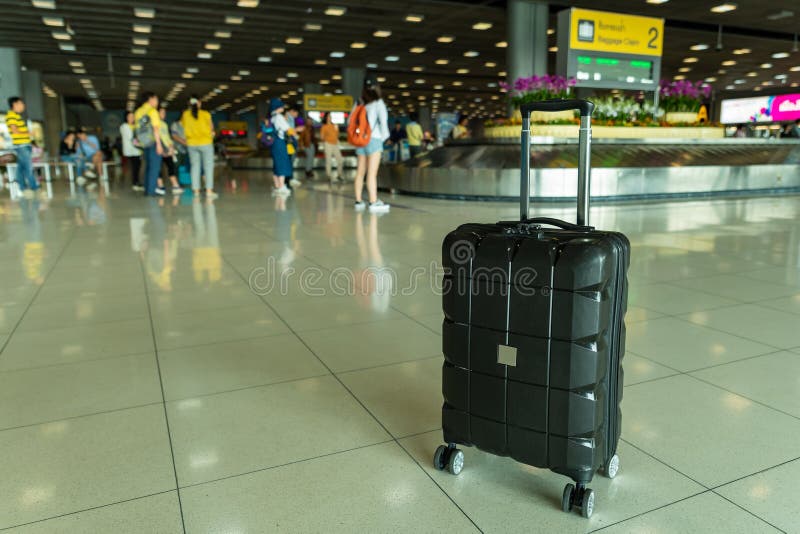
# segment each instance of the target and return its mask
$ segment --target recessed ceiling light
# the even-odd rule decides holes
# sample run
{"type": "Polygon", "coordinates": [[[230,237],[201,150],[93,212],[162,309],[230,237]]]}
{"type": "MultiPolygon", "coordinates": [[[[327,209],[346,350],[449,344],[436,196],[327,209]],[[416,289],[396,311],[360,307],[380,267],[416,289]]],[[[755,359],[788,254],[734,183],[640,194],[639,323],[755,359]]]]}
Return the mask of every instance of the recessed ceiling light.
{"type": "Polygon", "coordinates": [[[789,69],[792,72],[799,72],[800,70],[800,65],[796,66],[794,66],[789,69]]]}
{"type": "Polygon", "coordinates": [[[48,17],[46,16],[41,18],[43,22],[46,26],[55,27],[64,27],[64,22],[63,18],[57,17],[48,17]]]}
{"type": "Polygon", "coordinates": [[[456,86],[462,86],[463,84],[463,82],[459,81],[455,81],[451,83],[453,84],[451,85],[456,86]]]}
{"type": "Polygon", "coordinates": [[[272,53],[277,54],[282,54],[286,53],[286,49],[282,47],[272,47],[271,50],[272,53]]]}
{"type": "Polygon", "coordinates": [[[227,39],[231,37],[231,35],[232,35],[230,31],[215,31],[214,36],[214,37],[223,39],[227,39]]]}
{"type": "Polygon", "coordinates": [[[398,88],[402,88],[401,89],[409,87],[407,83],[399,83],[398,86],[398,88]]]}
{"type": "Polygon", "coordinates": [[[151,33],[153,27],[149,24],[134,24],[133,27],[133,31],[136,33],[151,33]]]}
{"type": "Polygon", "coordinates": [[[386,81],[386,77],[381,76],[377,78],[377,81],[380,83],[384,83],[386,81]]]}
{"type": "Polygon", "coordinates": [[[286,83],[288,81],[287,78],[283,77],[279,77],[275,80],[279,83],[286,83]]]}
{"type": "Polygon", "coordinates": [[[367,63],[366,66],[369,69],[376,69],[378,68],[378,64],[374,63],[367,63]]]}
{"type": "Polygon", "coordinates": [[[684,64],[685,63],[695,63],[699,61],[698,58],[694,57],[687,57],[683,59],[684,64]]]}
{"type": "Polygon", "coordinates": [[[221,47],[220,43],[212,42],[209,42],[205,43],[204,48],[208,50],[219,50],[221,47]]]}
{"type": "Polygon", "coordinates": [[[212,54],[207,52],[199,52],[197,55],[198,58],[203,59],[210,59],[212,56],[212,54]]]}
{"type": "Polygon", "coordinates": [[[470,50],[465,52],[462,54],[466,57],[475,57],[479,56],[479,52],[478,51],[470,50]]]}
{"type": "Polygon", "coordinates": [[[77,68],[83,68],[84,66],[83,62],[81,61],[70,61],[69,64],[70,67],[77,68]]]}
{"type": "Polygon", "coordinates": [[[732,11],[737,9],[737,4],[733,3],[724,3],[713,7],[709,10],[715,13],[724,13],[732,11]]]}
{"type": "Polygon", "coordinates": [[[733,66],[737,64],[738,63],[734,60],[727,60],[720,63],[724,66],[733,66]]]}
{"type": "Polygon", "coordinates": [[[406,97],[410,96],[410,92],[406,92],[408,91],[404,92],[401,92],[401,96],[405,96],[406,97]]]}
{"type": "Polygon", "coordinates": [[[444,58],[439,58],[441,59],[438,59],[434,62],[438,65],[445,65],[449,64],[449,60],[444,58]]]}
{"type": "Polygon", "coordinates": [[[678,75],[674,76],[674,79],[680,81],[680,80],[684,80],[687,78],[683,75],[678,75]]]}
{"type": "Polygon", "coordinates": [[[185,79],[191,79],[195,76],[191,73],[185,72],[180,76],[185,79]]]}
{"type": "Polygon", "coordinates": [[[438,90],[442,90],[444,87],[443,85],[439,84],[438,84],[434,86],[434,89],[438,90]]]}
{"type": "Polygon", "coordinates": [[[775,53],[770,56],[774,59],[781,59],[789,57],[789,53],[785,52],[778,52],[780,53],[775,53]]]}
{"type": "Polygon", "coordinates": [[[392,62],[396,62],[400,60],[399,56],[391,55],[385,57],[385,61],[392,62]]]}
{"type": "Polygon", "coordinates": [[[51,32],[52,37],[56,39],[57,40],[71,40],[71,36],[69,33],[65,32],[51,32]]]}
{"type": "Polygon", "coordinates": [[[506,48],[508,45],[509,44],[505,41],[502,41],[495,43],[495,46],[499,48],[506,48]]]}
{"type": "Polygon", "coordinates": [[[463,68],[461,68],[457,70],[458,75],[459,74],[465,74],[469,73],[469,69],[463,68]]]}
{"type": "Polygon", "coordinates": [[[748,54],[751,53],[751,49],[747,48],[741,48],[733,50],[733,54],[738,55],[748,54]]]}
{"type": "Polygon", "coordinates": [[[380,29],[374,31],[373,34],[374,37],[383,38],[387,38],[391,36],[392,34],[391,30],[380,29]]]}
{"type": "Polygon", "coordinates": [[[55,0],[32,0],[31,2],[34,7],[42,9],[56,9],[55,0]]]}
{"type": "Polygon", "coordinates": [[[405,21],[414,23],[418,23],[423,21],[424,19],[424,15],[416,14],[409,14],[405,17],[405,21]]]}
{"type": "Polygon", "coordinates": [[[347,10],[347,7],[335,6],[330,6],[324,11],[325,15],[334,16],[341,16],[345,14],[347,10]]]}
{"type": "Polygon", "coordinates": [[[301,37],[290,36],[285,39],[286,44],[298,45],[303,43],[303,38],[301,37]]]}
{"type": "Polygon", "coordinates": [[[409,52],[416,54],[420,54],[425,52],[425,47],[416,46],[409,49],[409,52]]]}
{"type": "Polygon", "coordinates": [[[425,83],[425,79],[418,78],[420,79],[415,79],[415,84],[423,84],[425,83]]]}
{"type": "Polygon", "coordinates": [[[244,20],[244,17],[238,16],[231,16],[229,15],[225,17],[225,23],[227,24],[238,25],[243,24],[244,20]]]}
{"type": "Polygon", "coordinates": [[[269,56],[259,56],[258,59],[258,61],[263,63],[267,63],[272,61],[272,58],[269,56]]]}
{"type": "Polygon", "coordinates": [[[734,81],[734,84],[739,85],[746,83],[747,82],[743,79],[738,79],[734,81]]]}
{"type": "Polygon", "coordinates": [[[713,77],[706,77],[704,81],[709,83],[716,82],[717,80],[717,78],[712,76],[713,77]]]}
{"type": "Polygon", "coordinates": [[[237,2],[237,6],[239,7],[248,8],[255,8],[259,6],[260,0],[238,0],[237,2]]]}
{"type": "Polygon", "coordinates": [[[345,52],[341,51],[333,51],[328,55],[333,58],[342,58],[346,56],[345,52]]]}
{"type": "Polygon", "coordinates": [[[494,62],[488,62],[484,63],[484,66],[488,68],[493,68],[497,66],[498,65],[494,62]]]}
{"type": "Polygon", "coordinates": [[[413,68],[412,66],[412,71],[417,72],[422,72],[424,69],[424,67],[420,66],[414,66],[413,68]]]}
{"type": "Polygon", "coordinates": [[[551,46],[553,47],[549,47],[548,50],[549,52],[553,52],[553,53],[558,51],[558,47],[556,46],[551,46]]]}
{"type": "Polygon", "coordinates": [[[768,80],[767,81],[763,81],[762,84],[764,86],[769,86],[773,85],[773,82],[768,80]]]}
{"type": "Polygon", "coordinates": [[[773,77],[776,79],[780,80],[784,80],[788,78],[788,75],[784,74],[777,74],[773,77]]]}
{"type": "Polygon", "coordinates": [[[134,10],[134,15],[139,18],[144,18],[151,19],[155,18],[155,9],[151,8],[147,8],[135,7],[134,10]]]}
{"type": "Polygon", "coordinates": [[[502,71],[497,73],[499,77],[503,77],[507,76],[507,72],[505,71],[502,71]]]}
{"type": "Polygon", "coordinates": [[[330,80],[328,79],[322,79],[318,82],[322,85],[326,85],[330,84],[330,80]]]}
{"type": "Polygon", "coordinates": [[[367,47],[367,43],[358,41],[356,42],[352,42],[350,45],[351,48],[356,49],[362,49],[367,47]]]}
{"type": "Polygon", "coordinates": [[[757,77],[758,75],[758,73],[754,71],[750,72],[749,72],[745,75],[748,77],[757,77]]]}
{"type": "Polygon", "coordinates": [[[437,38],[437,41],[441,43],[450,43],[454,41],[455,37],[451,35],[442,35],[437,38]]]}
{"type": "Polygon", "coordinates": [[[186,69],[186,73],[187,72],[195,74],[199,72],[199,69],[196,67],[187,67],[186,69]]]}
{"type": "Polygon", "coordinates": [[[86,74],[86,72],[87,72],[85,68],[74,68],[73,71],[74,74],[86,74]]]}
{"type": "Polygon", "coordinates": [[[306,31],[318,31],[322,30],[322,25],[317,23],[306,23],[303,28],[306,31]]]}
{"type": "Polygon", "coordinates": [[[710,45],[702,43],[700,43],[694,45],[690,47],[690,50],[697,51],[703,51],[708,49],[710,45]]]}
{"type": "Polygon", "coordinates": [[[328,63],[327,60],[323,59],[318,59],[313,62],[317,65],[325,65],[328,63]]]}
{"type": "Polygon", "coordinates": [[[64,43],[59,43],[59,46],[60,50],[65,51],[76,51],[76,48],[74,44],[64,43]]]}
{"type": "Polygon", "coordinates": [[[689,67],[682,67],[678,69],[679,71],[679,72],[683,73],[690,72],[691,70],[691,68],[689,67]]]}
{"type": "Polygon", "coordinates": [[[296,72],[289,72],[285,75],[289,78],[296,78],[298,77],[298,73],[296,72]]]}
{"type": "Polygon", "coordinates": [[[250,75],[250,71],[248,70],[239,70],[238,74],[241,76],[248,76],[250,75]]]}
{"type": "Polygon", "coordinates": [[[241,76],[237,75],[233,75],[229,78],[233,81],[239,81],[243,78],[241,76]]]}
{"type": "Polygon", "coordinates": [[[143,70],[143,66],[139,64],[131,64],[130,67],[130,69],[135,71],[139,71],[143,70]]]}
{"type": "Polygon", "coordinates": [[[670,0],[647,0],[645,1],[649,4],[658,5],[663,4],[668,2],[670,0]]]}
{"type": "Polygon", "coordinates": [[[773,67],[774,66],[770,63],[763,63],[759,66],[763,69],[768,69],[773,67]]]}
{"type": "Polygon", "coordinates": [[[343,77],[339,74],[334,74],[331,78],[334,80],[341,80],[342,78],[343,77]]]}
{"type": "Polygon", "coordinates": [[[486,22],[481,21],[474,24],[473,23],[472,29],[480,31],[488,30],[492,27],[492,23],[486,22]]]}
{"type": "Polygon", "coordinates": [[[149,38],[133,38],[133,44],[139,46],[148,46],[150,43],[149,38]]]}

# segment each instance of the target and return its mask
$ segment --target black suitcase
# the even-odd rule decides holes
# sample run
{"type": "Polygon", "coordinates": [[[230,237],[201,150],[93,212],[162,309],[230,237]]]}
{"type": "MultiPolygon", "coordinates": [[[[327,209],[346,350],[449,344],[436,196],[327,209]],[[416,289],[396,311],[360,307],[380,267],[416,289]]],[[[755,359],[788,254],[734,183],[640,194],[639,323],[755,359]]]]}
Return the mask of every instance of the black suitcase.
{"type": "Polygon", "coordinates": [[[620,433],[623,374],[620,362],[624,353],[626,301],[630,243],[623,234],[596,230],[588,225],[590,172],[591,115],[595,104],[582,100],[553,100],[522,105],[521,221],[463,225],[448,235],[443,242],[444,285],[443,290],[443,396],[442,421],[444,442],[434,454],[434,467],[459,474],[465,457],[456,444],[471,446],[533,466],[545,468],[572,478],[577,485],[567,484],[561,501],[564,511],[580,506],[582,515],[589,518],[594,508],[594,492],[586,487],[598,469],[613,479],[620,463],[616,453],[620,433]],[[547,218],[528,218],[530,162],[530,112],[575,109],[580,110],[578,224],[547,218]]]}

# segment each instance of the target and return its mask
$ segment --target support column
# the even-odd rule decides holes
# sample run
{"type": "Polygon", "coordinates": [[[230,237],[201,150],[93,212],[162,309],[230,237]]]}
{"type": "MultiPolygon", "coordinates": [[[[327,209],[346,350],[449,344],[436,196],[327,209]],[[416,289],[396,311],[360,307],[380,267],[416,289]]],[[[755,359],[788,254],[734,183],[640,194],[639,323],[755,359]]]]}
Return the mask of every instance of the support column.
{"type": "Polygon", "coordinates": [[[363,67],[342,67],[342,88],[343,94],[350,95],[354,98],[354,103],[360,99],[366,75],[366,69],[363,67]]]}
{"type": "Polygon", "coordinates": [[[547,58],[548,50],[547,31],[549,19],[549,10],[547,4],[530,0],[509,0],[507,14],[508,48],[507,46],[508,79],[509,83],[520,77],[526,77],[547,74],[547,58]]]}
{"type": "Polygon", "coordinates": [[[418,109],[418,121],[423,131],[433,131],[432,119],[431,108],[426,105],[421,105],[418,109]]]}
{"type": "Polygon", "coordinates": [[[50,97],[46,98],[44,102],[44,121],[45,149],[49,156],[57,156],[59,149],[61,132],[65,130],[67,125],[63,122],[64,116],[64,112],[62,108],[62,98],[59,96],[54,98],[50,97]]]}
{"type": "Polygon", "coordinates": [[[258,118],[259,124],[260,129],[261,122],[264,118],[269,116],[269,101],[261,99],[256,102],[256,113],[258,118]]]}
{"type": "Polygon", "coordinates": [[[7,110],[8,106],[7,99],[13,96],[22,96],[22,84],[20,59],[18,50],[14,48],[0,47],[0,109],[7,110]]]}
{"type": "Polygon", "coordinates": [[[27,70],[21,72],[22,88],[22,96],[26,104],[26,112],[29,119],[39,121],[45,120],[44,99],[42,88],[41,73],[36,70],[27,70]]]}

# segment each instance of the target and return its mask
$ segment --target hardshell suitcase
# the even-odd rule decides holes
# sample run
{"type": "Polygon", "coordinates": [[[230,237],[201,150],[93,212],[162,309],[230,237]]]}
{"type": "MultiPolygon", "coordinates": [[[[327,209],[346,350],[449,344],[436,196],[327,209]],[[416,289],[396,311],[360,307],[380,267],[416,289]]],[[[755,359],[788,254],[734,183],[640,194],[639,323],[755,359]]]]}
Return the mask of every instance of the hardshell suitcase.
{"type": "Polygon", "coordinates": [[[624,351],[627,284],[630,244],[622,233],[599,231],[588,225],[592,102],[581,100],[553,100],[522,105],[521,221],[463,225],[448,235],[443,242],[444,283],[443,288],[443,395],[442,422],[445,445],[438,447],[434,457],[435,468],[459,474],[465,459],[457,444],[471,446],[533,466],[546,468],[574,479],[576,485],[566,484],[562,501],[564,511],[580,506],[582,515],[589,518],[594,507],[594,491],[585,487],[599,469],[613,479],[620,463],[616,453],[620,433],[623,372],[620,364],[624,351]],[[528,218],[530,161],[530,111],[558,111],[568,109],[580,110],[578,215],[576,224],[548,218],[528,218]]]}

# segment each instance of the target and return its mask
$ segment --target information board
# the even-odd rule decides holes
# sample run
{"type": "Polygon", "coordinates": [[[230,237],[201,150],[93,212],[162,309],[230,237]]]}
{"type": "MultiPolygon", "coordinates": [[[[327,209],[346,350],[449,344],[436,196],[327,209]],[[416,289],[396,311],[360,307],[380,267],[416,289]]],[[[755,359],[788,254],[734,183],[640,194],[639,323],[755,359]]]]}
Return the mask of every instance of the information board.
{"type": "Polygon", "coordinates": [[[663,49],[664,20],[660,19],[573,8],[558,13],[558,40],[557,73],[568,78],[575,78],[577,87],[642,90],[657,91],[660,77],[661,56],[663,49]]]}
{"type": "Polygon", "coordinates": [[[304,107],[305,111],[324,111],[322,112],[333,111],[350,112],[353,107],[353,98],[349,95],[335,95],[313,94],[306,94],[304,97],[304,107]]]}
{"type": "Polygon", "coordinates": [[[800,120],[800,94],[777,95],[722,100],[721,105],[720,122],[724,124],[736,124],[752,122],[779,122],[800,120]]]}

